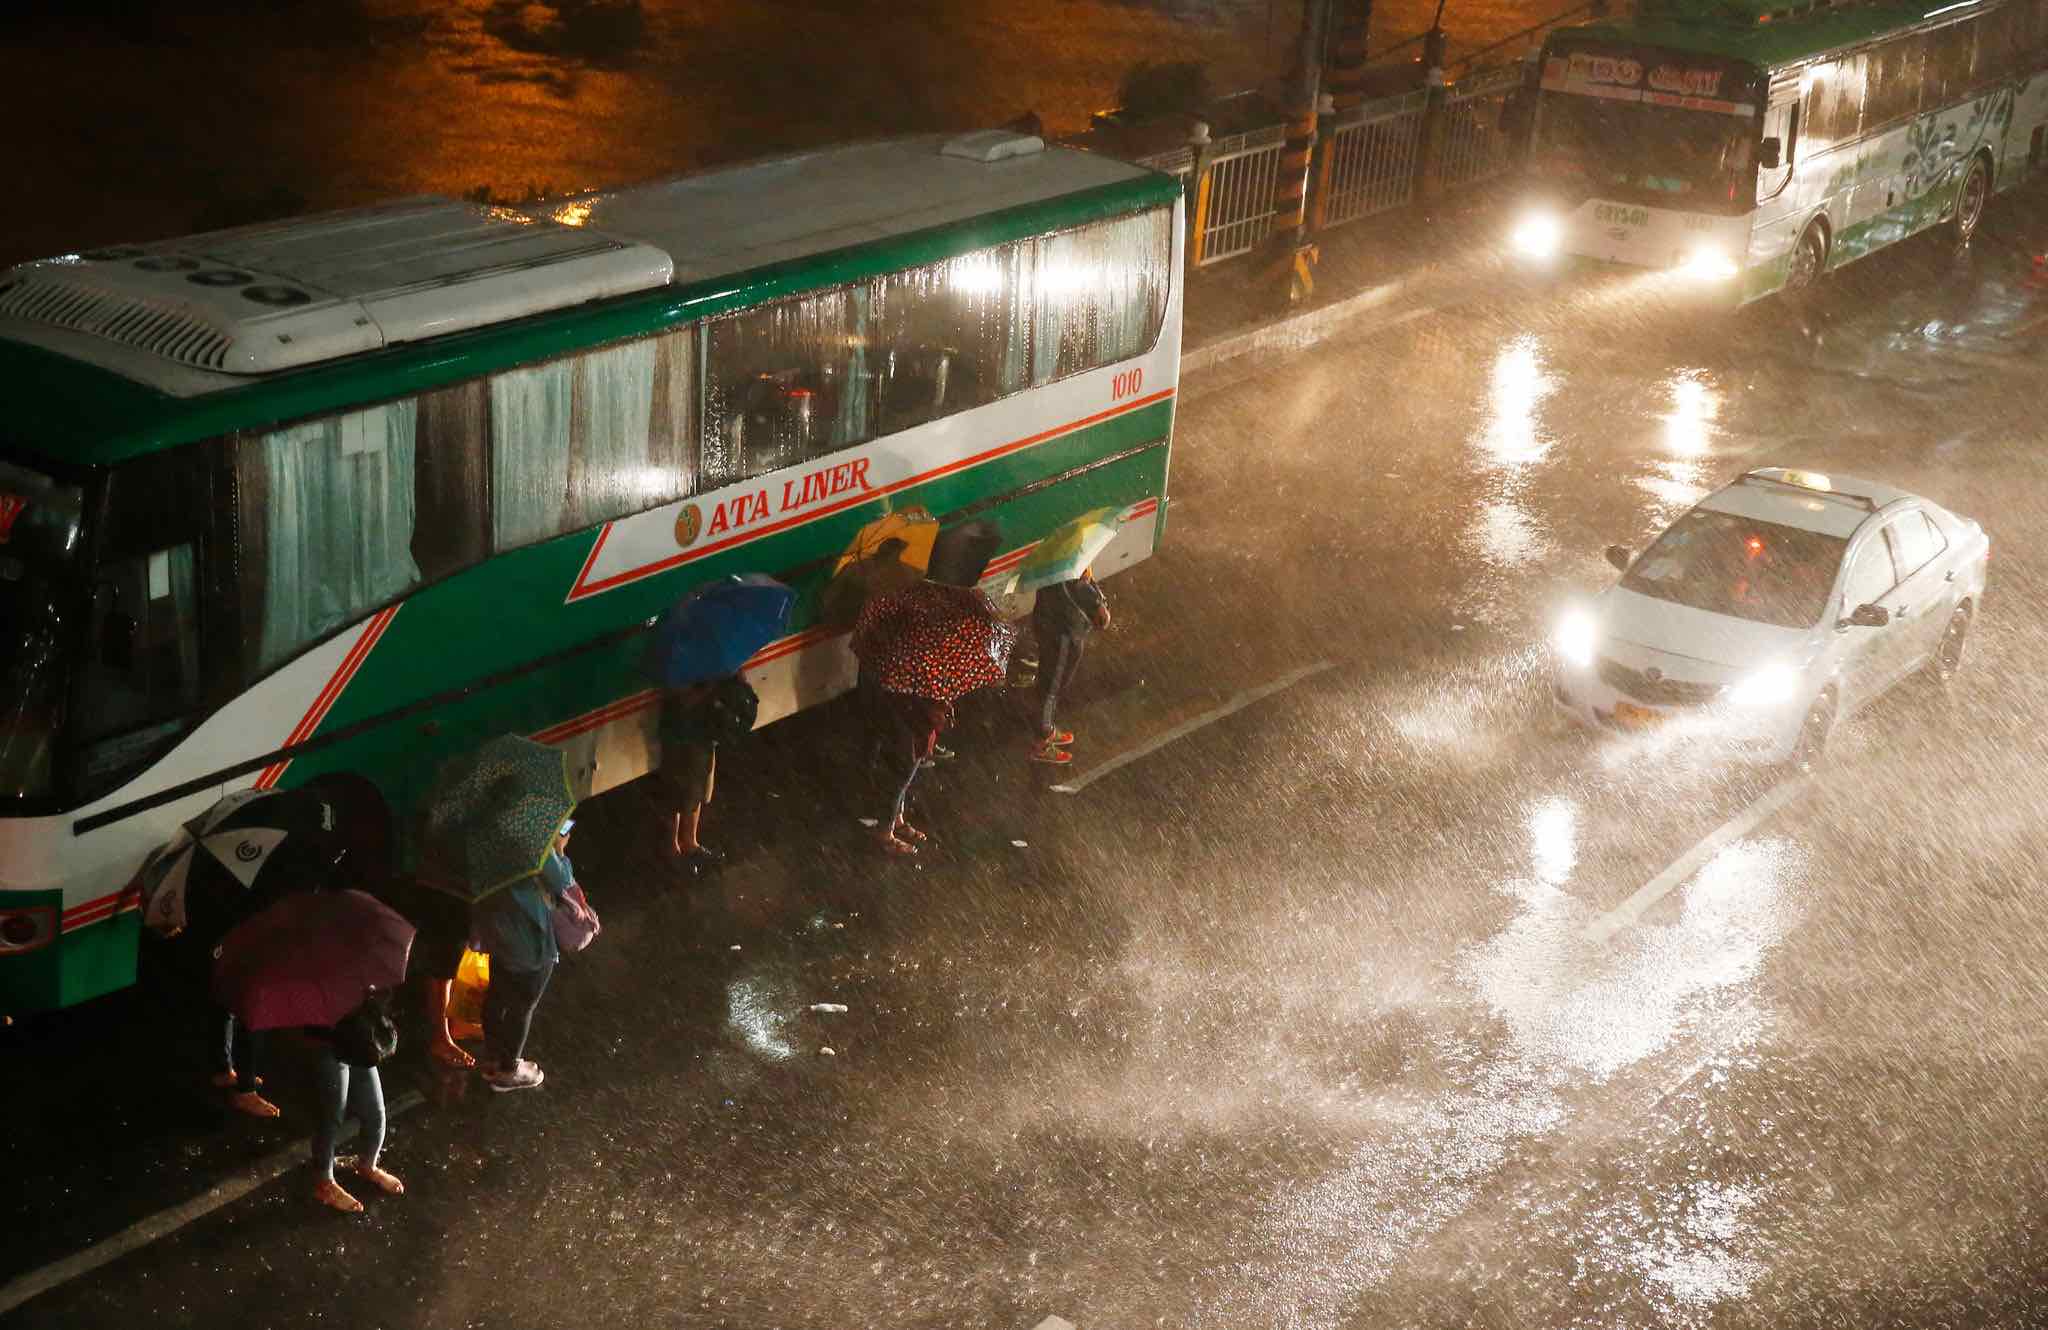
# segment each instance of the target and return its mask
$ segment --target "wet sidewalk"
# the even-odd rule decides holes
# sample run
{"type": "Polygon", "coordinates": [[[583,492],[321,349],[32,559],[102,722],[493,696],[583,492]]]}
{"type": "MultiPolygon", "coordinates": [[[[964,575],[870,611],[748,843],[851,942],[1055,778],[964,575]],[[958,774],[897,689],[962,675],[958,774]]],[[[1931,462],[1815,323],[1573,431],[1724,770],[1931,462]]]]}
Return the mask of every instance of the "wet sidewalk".
{"type": "Polygon", "coordinates": [[[1287,302],[1288,277],[1270,248],[1189,271],[1183,335],[1183,374],[1194,374],[1228,360],[1256,360],[1297,350],[1341,333],[1356,335],[1475,297],[1498,294],[1511,279],[1501,242],[1513,202],[1512,182],[1495,181],[1436,200],[1361,219],[1310,237],[1320,250],[1313,295],[1294,305],[1287,302]]]}

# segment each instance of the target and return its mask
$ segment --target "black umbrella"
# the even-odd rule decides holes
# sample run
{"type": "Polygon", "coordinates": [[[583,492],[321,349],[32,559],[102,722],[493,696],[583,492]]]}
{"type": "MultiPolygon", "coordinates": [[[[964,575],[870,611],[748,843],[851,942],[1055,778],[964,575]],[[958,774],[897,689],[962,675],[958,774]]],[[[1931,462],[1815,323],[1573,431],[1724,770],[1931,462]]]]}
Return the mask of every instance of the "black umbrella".
{"type": "Polygon", "coordinates": [[[1003,537],[1000,525],[992,519],[977,519],[945,528],[935,540],[928,575],[932,582],[959,587],[977,586],[989,562],[1001,547],[1003,537]]]}

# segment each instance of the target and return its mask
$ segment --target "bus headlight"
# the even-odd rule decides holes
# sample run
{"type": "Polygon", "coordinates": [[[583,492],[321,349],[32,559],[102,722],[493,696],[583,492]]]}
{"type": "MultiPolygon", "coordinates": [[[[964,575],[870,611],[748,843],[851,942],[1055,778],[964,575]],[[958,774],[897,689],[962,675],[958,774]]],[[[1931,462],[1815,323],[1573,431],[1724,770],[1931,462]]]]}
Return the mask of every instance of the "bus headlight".
{"type": "Polygon", "coordinates": [[[1567,611],[1558,623],[1553,638],[1553,645],[1562,662],[1572,669],[1585,669],[1592,664],[1598,637],[1597,625],[1590,614],[1582,610],[1567,611]]]}
{"type": "Polygon", "coordinates": [[[1680,265],[1681,271],[1687,276],[1696,280],[1711,281],[1727,280],[1735,276],[1738,270],[1734,261],[1721,246],[1713,244],[1702,244],[1689,251],[1680,265]]]}
{"type": "Polygon", "coordinates": [[[1515,251],[1524,258],[1538,261],[1551,259],[1557,255],[1561,246],[1562,228],[1557,218],[1549,213],[1538,212],[1525,216],[1511,233],[1511,243],[1515,251]]]}
{"type": "Polygon", "coordinates": [[[1800,680],[1799,674],[1791,665],[1780,662],[1766,665],[1738,681],[1729,691],[1729,700],[1738,706],[1751,707],[1765,707],[1781,705],[1791,700],[1797,691],[1800,680]]]}

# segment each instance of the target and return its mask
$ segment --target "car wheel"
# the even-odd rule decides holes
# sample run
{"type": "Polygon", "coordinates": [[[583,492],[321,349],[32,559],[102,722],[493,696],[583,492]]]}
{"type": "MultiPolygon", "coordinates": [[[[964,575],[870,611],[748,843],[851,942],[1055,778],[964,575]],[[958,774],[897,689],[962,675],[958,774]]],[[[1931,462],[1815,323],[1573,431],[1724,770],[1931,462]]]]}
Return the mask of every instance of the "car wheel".
{"type": "Polygon", "coordinates": [[[1965,661],[1970,615],[1966,607],[1958,606],[1951,615],[1941,640],[1930,663],[1931,674],[1942,687],[1951,686],[1965,661]]]}
{"type": "Polygon", "coordinates": [[[1951,235],[1959,247],[1969,243],[1981,219],[1989,193],[1989,174],[1982,158],[1973,158],[1957,193],[1951,223],[1951,235]]]}
{"type": "Polygon", "coordinates": [[[1797,776],[1815,775],[1823,763],[1836,712],[1834,700],[1830,694],[1822,694],[1808,709],[1785,765],[1789,774],[1797,776]]]}
{"type": "Polygon", "coordinates": [[[1808,226],[1798,240],[1792,253],[1784,289],[1791,294],[1800,294],[1811,290],[1824,271],[1828,250],[1828,240],[1824,229],[1817,220],[1808,226]]]}

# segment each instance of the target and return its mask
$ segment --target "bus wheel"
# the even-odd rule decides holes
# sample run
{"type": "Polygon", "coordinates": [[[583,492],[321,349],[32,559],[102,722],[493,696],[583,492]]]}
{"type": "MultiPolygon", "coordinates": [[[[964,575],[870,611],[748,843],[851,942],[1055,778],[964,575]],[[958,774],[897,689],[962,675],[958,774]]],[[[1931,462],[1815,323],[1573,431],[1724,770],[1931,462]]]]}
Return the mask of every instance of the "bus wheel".
{"type": "Polygon", "coordinates": [[[1956,196],[1951,226],[1953,237],[1958,246],[1968,245],[1982,217],[1989,192],[1989,174],[1981,157],[1972,159],[1956,196]]]}
{"type": "Polygon", "coordinates": [[[1788,293],[1802,293],[1812,289],[1824,271],[1828,250],[1828,240],[1824,229],[1818,221],[1807,227],[1798,240],[1791,256],[1785,287],[1788,293]]]}

